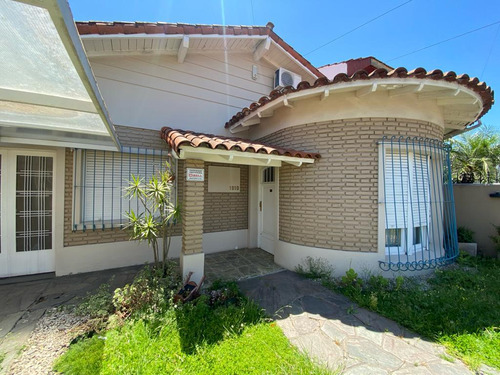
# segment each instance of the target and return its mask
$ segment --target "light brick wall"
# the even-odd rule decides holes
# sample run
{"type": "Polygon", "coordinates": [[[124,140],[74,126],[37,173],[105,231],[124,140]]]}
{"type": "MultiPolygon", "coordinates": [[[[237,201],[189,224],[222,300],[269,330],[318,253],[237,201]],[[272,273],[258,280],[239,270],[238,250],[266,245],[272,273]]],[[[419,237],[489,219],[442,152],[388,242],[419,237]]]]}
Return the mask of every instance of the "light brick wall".
{"type": "MultiPolygon", "coordinates": [[[[240,193],[208,193],[208,169],[206,169],[206,175],[204,187],[205,195],[203,233],[247,229],[248,227],[248,166],[240,166],[241,188],[240,193]]],[[[65,182],[65,206],[64,229],[64,246],[74,246],[101,243],[109,243],[129,240],[129,236],[127,232],[118,228],[92,231],[92,229],[72,231],[73,178],[73,153],[72,149],[66,149],[65,167],[66,171],[65,182]]],[[[167,149],[164,141],[160,139],[159,131],[126,127],[122,126],[115,126],[121,143],[125,146],[155,149],[167,149]]],[[[185,182],[185,164],[183,160],[178,160],[177,187],[177,193],[178,201],[182,204],[183,191],[185,182]]],[[[181,235],[181,225],[177,225],[174,231],[174,235],[181,235]]],[[[229,164],[206,163],[208,165],[229,166],[229,164]]]]}
{"type": "Polygon", "coordinates": [[[384,118],[362,118],[302,125],[284,129],[269,135],[259,140],[274,145],[310,151],[319,152],[322,158],[311,165],[307,164],[299,168],[286,164],[279,168],[279,207],[279,236],[280,240],[296,244],[321,248],[366,252],[377,252],[378,196],[378,142],[384,136],[418,136],[443,140],[443,129],[435,124],[404,119],[384,118]]]}
{"type": "MultiPolygon", "coordinates": [[[[204,181],[184,181],[183,197],[182,202],[182,252],[186,254],[202,253],[203,216],[204,206],[204,181]]],[[[185,168],[190,168],[205,169],[204,161],[195,160],[185,160],[185,168]]]]}
{"type": "Polygon", "coordinates": [[[205,193],[204,210],[204,223],[203,227],[204,233],[246,229],[248,228],[248,176],[249,170],[248,166],[243,166],[226,164],[210,163],[206,163],[205,176],[205,184],[204,189],[205,193]],[[210,165],[228,167],[233,167],[240,168],[240,191],[231,193],[220,193],[208,192],[209,167],[210,165]]]}
{"type": "Polygon", "coordinates": [[[116,133],[121,144],[125,147],[137,147],[160,150],[161,149],[166,149],[166,143],[161,139],[160,134],[160,130],[154,130],[123,126],[115,126],[116,133]]]}

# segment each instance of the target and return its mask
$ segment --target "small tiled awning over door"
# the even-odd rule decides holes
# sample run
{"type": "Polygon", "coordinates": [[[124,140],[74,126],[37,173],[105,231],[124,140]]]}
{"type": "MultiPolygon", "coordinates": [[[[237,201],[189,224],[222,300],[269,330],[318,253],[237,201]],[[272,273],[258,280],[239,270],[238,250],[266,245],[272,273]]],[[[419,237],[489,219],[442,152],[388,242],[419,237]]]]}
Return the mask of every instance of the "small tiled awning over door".
{"type": "Polygon", "coordinates": [[[242,139],[203,134],[164,127],[161,131],[161,137],[167,142],[175,158],[185,160],[184,167],[188,170],[194,171],[202,177],[192,179],[188,178],[183,182],[182,215],[182,250],[180,258],[181,269],[184,277],[191,274],[191,279],[198,283],[204,274],[203,231],[204,191],[204,176],[205,162],[246,165],[268,167],[279,167],[285,162],[299,167],[306,163],[310,164],[321,157],[318,153],[300,151],[282,148],[242,139]]]}
{"type": "Polygon", "coordinates": [[[167,143],[179,159],[195,159],[213,162],[248,165],[263,166],[281,166],[282,162],[300,166],[306,163],[311,163],[320,158],[320,154],[312,152],[300,151],[278,147],[239,138],[221,136],[199,133],[164,127],[161,131],[161,136],[167,143]]]}

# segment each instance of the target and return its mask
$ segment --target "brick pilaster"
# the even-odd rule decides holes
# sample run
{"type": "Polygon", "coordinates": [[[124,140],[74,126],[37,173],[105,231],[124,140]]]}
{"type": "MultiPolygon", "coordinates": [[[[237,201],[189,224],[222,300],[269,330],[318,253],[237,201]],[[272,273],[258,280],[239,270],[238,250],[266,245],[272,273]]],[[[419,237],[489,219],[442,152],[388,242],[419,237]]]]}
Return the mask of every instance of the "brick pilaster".
{"type": "MultiPolygon", "coordinates": [[[[188,181],[184,181],[184,186],[182,204],[182,250],[183,254],[194,254],[202,252],[203,217],[204,205],[204,181],[188,181]]],[[[192,168],[204,169],[204,162],[196,160],[186,160],[184,167],[185,169],[192,168]]]]}

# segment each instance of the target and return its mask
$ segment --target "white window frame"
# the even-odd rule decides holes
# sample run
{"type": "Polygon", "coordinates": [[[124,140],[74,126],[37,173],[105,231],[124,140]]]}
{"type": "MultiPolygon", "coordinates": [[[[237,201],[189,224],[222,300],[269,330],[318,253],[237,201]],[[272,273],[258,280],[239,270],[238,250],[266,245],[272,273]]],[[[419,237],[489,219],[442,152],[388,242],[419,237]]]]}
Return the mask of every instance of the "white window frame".
{"type": "MultiPolygon", "coordinates": [[[[413,211],[408,208],[416,204],[417,200],[414,198],[413,185],[414,180],[418,181],[420,178],[414,176],[415,168],[415,155],[422,156],[422,154],[408,150],[404,147],[395,147],[393,148],[383,145],[380,152],[381,160],[380,166],[381,170],[379,181],[381,196],[380,201],[384,202],[382,213],[384,223],[382,240],[385,251],[385,255],[393,255],[397,254],[411,255],[416,252],[429,250],[429,227],[432,225],[431,216],[430,193],[431,189],[430,185],[431,181],[430,170],[430,156],[425,153],[426,159],[427,188],[428,196],[425,203],[427,206],[424,210],[427,216],[425,219],[426,225],[415,226],[415,220],[414,215],[415,207],[413,207],[413,211]],[[406,183],[403,189],[406,189],[408,195],[402,204],[405,208],[402,222],[398,222],[396,227],[388,228],[386,212],[388,201],[386,202],[387,197],[384,191],[386,189],[387,173],[391,173],[387,166],[386,161],[387,155],[392,153],[392,155],[403,154],[406,159],[404,163],[408,168],[409,172],[406,183]],[[389,229],[400,229],[400,245],[387,245],[386,238],[389,229]],[[421,243],[415,244],[414,232],[417,227],[421,227],[421,243]]],[[[396,181],[401,182],[402,180],[399,176],[396,181]]],[[[419,169],[417,174],[423,169],[419,169]]],[[[393,205],[395,203],[388,202],[393,205]]]]}

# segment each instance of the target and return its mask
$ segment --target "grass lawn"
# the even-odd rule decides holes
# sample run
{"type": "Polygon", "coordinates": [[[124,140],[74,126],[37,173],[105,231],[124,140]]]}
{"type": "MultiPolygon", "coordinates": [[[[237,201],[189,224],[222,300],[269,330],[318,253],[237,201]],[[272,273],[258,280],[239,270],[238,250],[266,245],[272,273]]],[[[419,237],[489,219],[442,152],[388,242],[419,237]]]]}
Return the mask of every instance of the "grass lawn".
{"type": "MultiPolygon", "coordinates": [[[[154,297],[147,297],[148,303],[117,324],[108,323],[115,326],[92,336],[81,340],[70,346],[69,350],[56,363],[54,369],[65,374],[179,374],[330,374],[327,370],[315,364],[289,343],[279,327],[272,322],[266,320],[260,308],[246,299],[239,293],[236,284],[221,285],[191,303],[176,305],[172,303],[158,304],[154,297]]],[[[126,301],[128,307],[130,299],[122,297],[127,293],[122,293],[118,305],[115,297],[116,311],[124,311],[118,307],[126,301]]],[[[144,295],[144,287],[136,295],[144,295]]],[[[102,298],[92,299],[102,302],[102,298]]]]}
{"type": "Polygon", "coordinates": [[[473,369],[485,364],[500,370],[500,261],[492,259],[474,258],[461,254],[456,264],[442,270],[437,270],[434,276],[423,282],[421,278],[399,278],[390,282],[380,277],[372,277],[362,280],[352,272],[347,274],[338,282],[326,281],[325,285],[346,295],[361,305],[392,319],[415,332],[432,339],[445,345],[451,353],[460,358],[473,369]]]}

